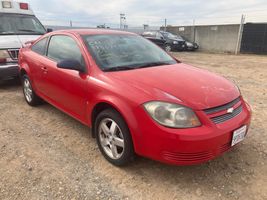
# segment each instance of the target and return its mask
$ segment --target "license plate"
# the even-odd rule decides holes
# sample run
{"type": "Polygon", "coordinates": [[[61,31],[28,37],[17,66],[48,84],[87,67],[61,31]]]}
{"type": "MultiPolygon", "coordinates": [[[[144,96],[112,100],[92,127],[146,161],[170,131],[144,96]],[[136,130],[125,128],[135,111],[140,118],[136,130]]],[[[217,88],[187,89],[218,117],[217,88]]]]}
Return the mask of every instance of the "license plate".
{"type": "Polygon", "coordinates": [[[242,141],[242,139],[243,141],[246,135],[247,127],[246,125],[244,126],[243,126],[240,128],[234,131],[233,134],[231,145],[232,146],[233,146],[242,141]]]}

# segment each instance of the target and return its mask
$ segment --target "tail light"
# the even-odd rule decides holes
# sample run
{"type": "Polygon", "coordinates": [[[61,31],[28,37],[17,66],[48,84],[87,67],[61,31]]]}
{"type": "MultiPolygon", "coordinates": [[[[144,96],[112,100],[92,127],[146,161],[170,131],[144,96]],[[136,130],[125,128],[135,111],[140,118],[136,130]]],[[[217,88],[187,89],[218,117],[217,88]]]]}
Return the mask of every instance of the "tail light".
{"type": "Polygon", "coordinates": [[[5,50],[0,50],[0,63],[6,63],[8,58],[9,60],[10,58],[10,57],[9,53],[5,50]]]}
{"type": "Polygon", "coordinates": [[[2,1],[2,7],[5,8],[12,8],[12,3],[9,1],[2,1]]]}
{"type": "Polygon", "coordinates": [[[20,7],[20,9],[27,10],[29,9],[28,3],[19,3],[20,7]]]}

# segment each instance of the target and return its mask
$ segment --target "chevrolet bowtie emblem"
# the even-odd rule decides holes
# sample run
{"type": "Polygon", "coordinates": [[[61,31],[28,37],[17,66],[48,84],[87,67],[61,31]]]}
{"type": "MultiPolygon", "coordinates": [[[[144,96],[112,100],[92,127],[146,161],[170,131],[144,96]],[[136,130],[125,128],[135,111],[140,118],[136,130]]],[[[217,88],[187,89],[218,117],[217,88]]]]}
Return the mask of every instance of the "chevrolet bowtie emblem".
{"type": "Polygon", "coordinates": [[[234,109],[235,108],[230,107],[232,108],[227,109],[227,113],[233,113],[234,109]]]}

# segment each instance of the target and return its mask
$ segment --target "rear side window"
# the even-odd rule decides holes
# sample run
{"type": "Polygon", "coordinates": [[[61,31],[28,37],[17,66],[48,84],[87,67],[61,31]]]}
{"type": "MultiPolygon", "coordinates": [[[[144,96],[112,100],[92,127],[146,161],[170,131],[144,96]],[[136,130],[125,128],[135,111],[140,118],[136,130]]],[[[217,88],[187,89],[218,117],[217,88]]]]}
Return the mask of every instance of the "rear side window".
{"type": "Polygon", "coordinates": [[[79,47],[75,40],[68,36],[60,35],[55,35],[57,36],[52,36],[49,43],[47,56],[52,59],[58,62],[67,59],[73,59],[78,61],[82,64],[80,65],[84,65],[84,61],[79,47]]]}
{"type": "Polygon", "coordinates": [[[33,45],[31,49],[33,49],[31,50],[41,55],[45,55],[46,51],[46,47],[47,39],[49,38],[45,37],[47,38],[44,38],[33,45]]]}

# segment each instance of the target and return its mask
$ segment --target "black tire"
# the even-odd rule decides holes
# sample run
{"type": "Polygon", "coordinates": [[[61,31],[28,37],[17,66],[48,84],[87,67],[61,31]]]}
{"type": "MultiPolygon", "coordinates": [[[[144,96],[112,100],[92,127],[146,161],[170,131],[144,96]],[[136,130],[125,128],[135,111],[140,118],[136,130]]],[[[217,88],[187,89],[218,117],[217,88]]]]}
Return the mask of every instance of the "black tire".
{"type": "Polygon", "coordinates": [[[172,50],[172,48],[170,44],[166,44],[164,48],[166,52],[171,52],[172,50]]]}
{"type": "MultiPolygon", "coordinates": [[[[135,156],[132,139],[129,129],[126,123],[120,114],[116,111],[112,109],[106,109],[98,114],[95,121],[95,128],[94,133],[95,133],[98,146],[102,154],[106,159],[107,160],[114,165],[119,166],[123,166],[128,164],[132,161],[134,160],[135,156]],[[119,128],[120,133],[123,135],[124,147],[123,151],[118,159],[115,159],[109,156],[104,149],[104,148],[101,144],[101,134],[103,135],[100,130],[100,123],[101,123],[105,120],[110,120],[110,119],[114,121],[119,128]]],[[[107,147],[109,147],[108,144],[107,147]]]]}
{"type": "Polygon", "coordinates": [[[24,74],[22,77],[22,84],[24,97],[27,103],[31,106],[36,106],[42,103],[42,99],[38,96],[37,96],[32,87],[31,81],[27,74],[24,74]],[[31,91],[31,93],[26,91],[28,90],[26,89],[30,89],[31,91]],[[25,86],[28,84],[29,84],[29,86],[25,86]]]}

